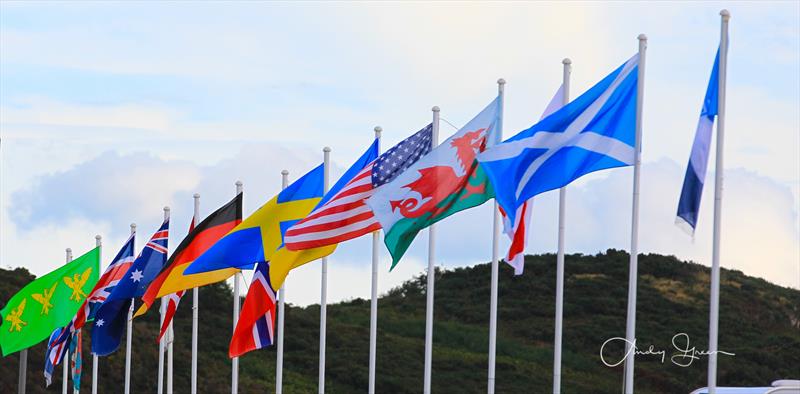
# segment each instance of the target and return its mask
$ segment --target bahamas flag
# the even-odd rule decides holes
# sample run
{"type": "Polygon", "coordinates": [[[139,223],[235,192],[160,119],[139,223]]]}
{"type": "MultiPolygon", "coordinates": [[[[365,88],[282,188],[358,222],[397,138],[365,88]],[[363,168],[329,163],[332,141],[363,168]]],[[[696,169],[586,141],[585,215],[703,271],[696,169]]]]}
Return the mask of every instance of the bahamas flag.
{"type": "MultiPolygon", "coordinates": [[[[281,266],[288,266],[287,270],[330,254],[335,250],[336,245],[294,252],[289,252],[283,249],[283,235],[288,228],[308,215],[322,201],[323,193],[324,167],[319,165],[279,193],[229,232],[187,267],[183,274],[195,274],[228,268],[252,269],[255,263],[274,260],[278,257],[281,266]],[[279,256],[275,256],[279,249],[283,251],[279,256]]],[[[282,283],[279,283],[272,282],[277,290],[282,283]]]]}

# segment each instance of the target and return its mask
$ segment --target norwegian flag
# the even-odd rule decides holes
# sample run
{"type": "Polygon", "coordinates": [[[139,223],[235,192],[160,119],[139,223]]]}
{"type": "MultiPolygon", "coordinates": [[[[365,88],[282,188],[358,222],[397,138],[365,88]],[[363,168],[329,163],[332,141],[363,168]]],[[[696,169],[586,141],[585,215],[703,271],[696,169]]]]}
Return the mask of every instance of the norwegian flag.
{"type": "Polygon", "coordinates": [[[229,348],[229,358],[238,357],[250,351],[262,348],[271,345],[274,339],[274,326],[276,314],[276,294],[271,285],[269,278],[269,263],[258,263],[255,268],[254,275],[241,311],[229,348]]]}
{"type": "MultiPolygon", "coordinates": [[[[160,342],[163,336],[166,332],[171,323],[181,300],[186,291],[182,290],[175,293],[172,293],[162,298],[167,305],[164,317],[156,343],[160,342]]],[[[197,218],[193,217],[189,227],[189,234],[194,230],[196,221],[197,218]]]]}
{"type": "Polygon", "coordinates": [[[339,191],[305,218],[288,229],[284,237],[285,247],[290,250],[300,250],[331,245],[358,237],[380,229],[380,224],[364,201],[373,195],[376,189],[389,182],[431,150],[432,124],[424,128],[393,147],[370,163],[359,172],[339,191]]]}

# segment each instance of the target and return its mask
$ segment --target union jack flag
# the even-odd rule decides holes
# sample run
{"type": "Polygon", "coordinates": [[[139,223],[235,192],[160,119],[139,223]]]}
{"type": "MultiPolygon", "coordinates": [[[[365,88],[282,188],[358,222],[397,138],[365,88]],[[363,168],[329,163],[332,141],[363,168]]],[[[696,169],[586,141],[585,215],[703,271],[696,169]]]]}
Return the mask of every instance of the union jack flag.
{"type": "Polygon", "coordinates": [[[377,188],[389,182],[431,150],[432,125],[429,125],[396,145],[367,165],[359,172],[339,191],[305,218],[287,230],[284,239],[286,248],[290,250],[301,250],[330,245],[356,238],[380,229],[380,224],[374,216],[372,210],[365,204],[365,200],[372,196],[377,188]]]}
{"type": "Polygon", "coordinates": [[[271,345],[274,339],[274,325],[276,314],[276,294],[271,285],[269,278],[269,263],[258,263],[255,268],[254,275],[240,314],[229,348],[229,354],[231,358],[240,356],[250,351],[262,348],[271,345]]]}

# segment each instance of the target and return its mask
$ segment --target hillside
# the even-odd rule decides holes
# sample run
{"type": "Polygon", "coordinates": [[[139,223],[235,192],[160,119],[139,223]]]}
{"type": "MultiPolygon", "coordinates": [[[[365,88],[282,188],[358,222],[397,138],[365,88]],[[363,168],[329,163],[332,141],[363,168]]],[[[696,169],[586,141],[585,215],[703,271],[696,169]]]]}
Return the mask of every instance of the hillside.
{"type": "MultiPolygon", "coordinates": [[[[671,256],[650,255],[640,257],[637,331],[639,348],[667,349],[665,362],[660,356],[642,355],[636,358],[637,393],[681,393],[705,385],[706,357],[684,368],[671,363],[673,335],[686,333],[697,350],[707,348],[708,291],[709,269],[698,264],[682,262],[671,256]]],[[[736,355],[719,357],[719,382],[723,385],[765,385],[776,379],[800,376],[800,291],[784,288],[723,268],[720,313],[720,348],[736,355]]],[[[598,357],[601,346],[608,338],[624,336],[627,287],[628,253],[612,250],[599,255],[568,255],[565,280],[563,393],[618,393],[622,382],[622,367],[607,368],[598,357]]],[[[527,256],[524,276],[514,277],[509,267],[501,266],[499,301],[497,393],[543,393],[551,391],[555,266],[555,255],[527,256]]],[[[489,264],[436,273],[433,391],[439,393],[485,393],[488,338],[489,292],[489,264]]],[[[414,278],[383,296],[379,304],[378,369],[377,391],[381,393],[418,393],[422,387],[425,298],[425,276],[414,278]]],[[[369,301],[360,299],[328,306],[327,393],[366,393],[369,327],[369,301]]],[[[231,294],[228,286],[216,285],[201,289],[200,361],[200,392],[216,393],[229,392],[230,370],[227,347],[231,331],[231,294]]],[[[319,306],[288,308],[284,385],[286,393],[316,393],[319,306]]],[[[133,393],[154,393],[157,371],[157,314],[149,313],[134,323],[133,393]]],[[[275,349],[251,352],[240,360],[240,393],[271,392],[274,386],[275,349]]],[[[175,393],[189,392],[191,301],[187,297],[176,318],[175,393]]],[[[100,393],[112,393],[122,391],[125,348],[100,362],[100,393]]],[[[60,371],[49,391],[44,389],[42,373],[44,343],[29,351],[28,393],[60,392],[60,371]]],[[[33,277],[25,269],[0,270],[0,300],[4,302],[33,277]]],[[[18,360],[16,354],[0,360],[0,392],[15,392],[18,360]]],[[[91,367],[88,334],[84,340],[84,388],[90,385],[91,367]]],[[[609,347],[608,356],[621,357],[620,345],[609,347]]]]}

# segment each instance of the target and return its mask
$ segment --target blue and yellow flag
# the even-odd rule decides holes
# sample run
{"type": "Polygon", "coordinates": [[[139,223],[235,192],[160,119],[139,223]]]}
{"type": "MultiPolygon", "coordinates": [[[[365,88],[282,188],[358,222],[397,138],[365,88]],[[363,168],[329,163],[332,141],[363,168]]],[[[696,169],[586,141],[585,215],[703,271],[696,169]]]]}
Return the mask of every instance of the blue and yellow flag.
{"type": "MultiPolygon", "coordinates": [[[[291,252],[283,248],[283,235],[289,227],[309,214],[321,201],[323,194],[324,166],[320,165],[303,176],[270,200],[228,233],[186,268],[183,275],[202,273],[227,268],[253,269],[253,263],[271,261],[270,266],[274,268],[286,267],[285,273],[292,268],[320,258],[335,251],[335,245],[296,252],[291,252]]],[[[277,290],[281,284],[272,283],[277,290]]]]}

